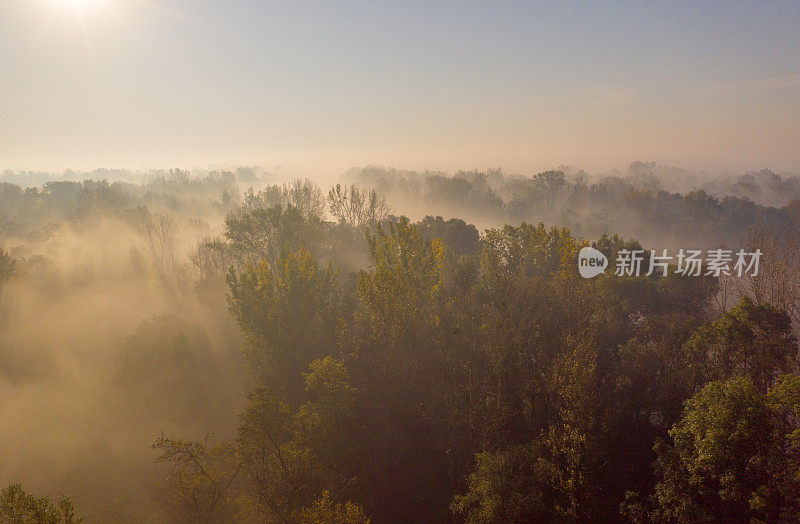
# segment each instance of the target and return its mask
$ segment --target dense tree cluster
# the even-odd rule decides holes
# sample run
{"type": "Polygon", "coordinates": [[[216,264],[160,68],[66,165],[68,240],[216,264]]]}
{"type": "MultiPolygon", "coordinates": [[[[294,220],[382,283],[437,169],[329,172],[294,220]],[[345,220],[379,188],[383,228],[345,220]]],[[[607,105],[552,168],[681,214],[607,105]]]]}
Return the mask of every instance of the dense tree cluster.
{"type": "MultiPolygon", "coordinates": [[[[353,186],[337,185],[327,193],[308,180],[238,192],[234,174],[216,173],[198,181],[181,172],[134,190],[104,182],[54,184],[35,191],[0,185],[4,233],[18,239],[44,232],[49,220],[80,224],[90,216],[112,216],[137,234],[152,269],[132,250],[129,272],[154,271],[165,295],[178,296],[172,313],[143,323],[122,342],[111,380],[120,390],[109,408],[131,404],[158,417],[203,421],[203,410],[238,410],[238,421],[226,437],[163,434],[152,443],[162,473],[154,489],[161,515],[171,522],[487,522],[589,521],[676,522],[786,522],[800,519],[800,387],[796,328],[797,296],[786,286],[797,273],[796,225],[788,212],[736,197],[715,198],[702,191],[679,195],[619,178],[589,184],[578,175],[551,170],[522,181],[495,172],[415,175],[364,169],[353,186]],[[660,238],[731,239],[735,229],[759,225],[746,240],[774,254],[761,277],[732,282],[707,276],[616,276],[610,271],[591,280],[579,277],[577,253],[589,244],[613,259],[618,251],[643,248],[607,225],[613,215],[615,223],[637,220],[660,238]],[[390,214],[382,193],[391,201],[403,193],[443,212],[417,221],[390,214]],[[225,375],[212,335],[201,324],[216,321],[227,327],[214,331],[226,350],[241,343],[245,371],[225,375]],[[186,260],[179,255],[179,233],[196,227],[202,235],[186,260]],[[199,210],[214,210],[222,224],[217,233],[195,221],[199,210]],[[450,209],[500,224],[481,232],[450,209]],[[562,218],[559,228],[523,221],[539,213],[562,218]],[[246,393],[239,406],[229,401],[231,384],[246,393]],[[135,389],[146,380],[152,391],[135,389]]],[[[55,506],[12,485],[0,496],[0,512],[36,522],[74,521],[71,503],[55,506]]],[[[0,286],[32,262],[0,250],[0,286]]]]}
{"type": "Polygon", "coordinates": [[[72,501],[66,498],[61,499],[55,504],[43,497],[37,497],[24,491],[19,484],[12,484],[0,492],[0,521],[12,523],[55,524],[78,524],[83,520],[76,516],[72,501]]]}
{"type": "MultiPolygon", "coordinates": [[[[250,395],[228,462],[212,476],[239,476],[227,485],[225,516],[233,512],[244,520],[294,520],[331,498],[379,521],[444,520],[453,516],[472,522],[523,522],[541,520],[674,519],[705,518],[691,507],[712,495],[718,499],[707,518],[770,518],[790,515],[797,502],[795,410],[797,347],[787,313],[744,297],[738,306],[714,319],[710,302],[718,289],[713,279],[678,276],[626,278],[607,275],[588,281],[577,276],[575,261],[583,242],[566,229],[527,225],[489,230],[478,241],[465,223],[428,218],[416,226],[405,219],[375,224],[367,238],[370,265],[353,280],[340,280],[333,266],[320,266],[307,248],[286,244],[276,258],[229,273],[230,307],[244,334],[251,372],[250,395]],[[706,460],[692,432],[712,432],[726,457],[717,470],[702,469],[712,492],[695,492],[696,460],[706,460]],[[741,409],[731,388],[762,408],[741,409]],[[744,424],[758,435],[723,434],[744,424]],[[718,403],[731,403],[727,415],[707,411],[718,403]],[[724,439],[746,439],[747,447],[724,439]],[[755,459],[764,465],[748,470],[755,459]]],[[[637,244],[605,236],[593,245],[607,253],[637,244]]],[[[179,466],[170,490],[179,490],[195,472],[179,466]]],[[[158,446],[192,446],[164,440],[158,446]]]]}

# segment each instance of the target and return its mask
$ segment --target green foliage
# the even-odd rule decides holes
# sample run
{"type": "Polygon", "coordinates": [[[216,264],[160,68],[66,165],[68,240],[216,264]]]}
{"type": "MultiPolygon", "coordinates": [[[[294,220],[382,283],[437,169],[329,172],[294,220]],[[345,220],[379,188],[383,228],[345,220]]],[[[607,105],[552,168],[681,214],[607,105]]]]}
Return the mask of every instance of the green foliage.
{"type": "Polygon", "coordinates": [[[550,495],[546,486],[554,474],[547,464],[537,461],[539,451],[526,446],[512,446],[501,452],[495,453],[484,452],[477,455],[475,471],[468,476],[468,492],[464,495],[457,495],[451,505],[454,512],[463,516],[466,522],[478,524],[499,522],[518,523],[549,520],[555,517],[547,508],[546,498],[550,495]]]}
{"type": "Polygon", "coordinates": [[[329,492],[325,490],[320,497],[312,506],[303,509],[296,513],[294,520],[299,523],[304,524],[369,524],[370,520],[365,514],[362,508],[348,501],[343,505],[339,503],[334,503],[329,492]]]}
{"type": "Polygon", "coordinates": [[[765,394],[759,391],[748,377],[738,377],[722,382],[712,382],[687,401],[683,418],[669,431],[672,441],[658,444],[656,470],[661,479],[656,487],[654,519],[687,522],[749,521],[754,522],[794,521],[800,517],[800,480],[797,475],[800,456],[800,450],[792,436],[797,426],[796,420],[786,414],[796,410],[798,376],[783,377],[779,386],[765,394]]]}
{"type": "Polygon", "coordinates": [[[238,213],[231,213],[226,217],[224,235],[229,244],[222,247],[242,264],[250,263],[255,265],[265,259],[269,265],[274,265],[283,252],[296,251],[301,248],[310,249],[320,244],[322,240],[323,226],[319,218],[313,215],[307,216],[297,207],[291,205],[285,206],[277,205],[269,208],[258,208],[238,213]]]}
{"type": "Polygon", "coordinates": [[[265,517],[284,519],[310,504],[324,487],[340,490],[342,486],[338,470],[342,463],[352,459],[348,437],[353,421],[352,403],[356,391],[349,385],[349,373],[342,362],[328,357],[311,363],[305,378],[312,399],[293,413],[288,405],[263,388],[251,391],[247,408],[242,415],[236,445],[244,460],[244,472],[248,480],[245,490],[253,495],[259,514],[265,517]]]}
{"type": "Polygon", "coordinates": [[[311,396],[311,400],[301,407],[297,417],[302,427],[302,436],[320,459],[333,464],[352,458],[353,450],[349,441],[352,426],[355,422],[354,406],[358,392],[351,384],[350,373],[343,362],[330,356],[311,362],[309,372],[304,374],[307,390],[311,396]]]}
{"type": "Polygon", "coordinates": [[[513,445],[497,453],[484,452],[477,455],[475,471],[470,474],[467,494],[455,496],[452,508],[469,522],[525,522],[545,520],[589,519],[597,514],[597,485],[601,453],[597,430],[598,411],[597,386],[594,379],[596,356],[590,347],[584,343],[577,343],[554,362],[552,388],[555,416],[541,436],[526,445],[513,445]]]}
{"type": "MultiPolygon", "coordinates": [[[[294,207],[267,206],[286,198],[286,190],[274,189],[245,197],[249,207],[227,217],[226,241],[218,241],[234,267],[228,272],[229,306],[244,335],[251,373],[248,398],[228,460],[218,462],[222,478],[231,478],[228,498],[237,518],[261,521],[364,522],[366,513],[386,521],[438,521],[456,516],[470,522],[509,522],[731,518],[742,512],[762,521],[786,517],[794,500],[796,462],[800,387],[787,378],[769,389],[778,373],[788,371],[797,351],[788,317],[776,308],[745,302],[707,324],[717,281],[680,275],[618,278],[610,272],[591,280],[579,278],[576,262],[579,249],[588,244],[569,229],[524,224],[488,230],[482,238],[463,221],[428,217],[415,226],[404,218],[381,221],[356,209],[334,226],[294,207]],[[339,282],[332,265],[319,264],[339,246],[355,242],[356,227],[367,223],[368,268],[339,282]],[[741,377],[749,386],[702,390],[683,410],[683,403],[709,381],[741,377]]],[[[475,195],[474,188],[486,183],[477,173],[465,173],[455,181],[427,180],[430,198],[475,195]]],[[[572,198],[570,183],[561,172],[550,172],[529,182],[531,194],[557,199],[572,198]]],[[[640,243],[604,234],[594,245],[612,258],[619,249],[640,249],[640,243]]],[[[701,215],[719,203],[699,193],[681,203],[701,215]]],[[[652,205],[653,198],[631,190],[623,197],[630,206],[652,205]]],[[[346,207],[350,194],[340,187],[330,201],[346,207]]],[[[213,493],[207,480],[198,485],[213,493]]]]}
{"type": "Polygon", "coordinates": [[[435,302],[441,279],[443,255],[441,242],[435,241],[429,242],[424,240],[419,230],[409,223],[408,219],[402,219],[396,224],[390,223],[387,229],[378,224],[376,234],[368,237],[369,254],[374,271],[370,273],[362,272],[359,277],[359,293],[364,303],[365,309],[376,315],[389,315],[389,310],[397,306],[403,307],[400,317],[410,314],[410,309],[429,306],[435,302]]]}
{"type": "Polygon", "coordinates": [[[328,355],[334,347],[339,295],[335,281],[335,273],[331,267],[321,269],[307,250],[282,254],[273,265],[263,262],[256,267],[250,266],[239,275],[232,270],[227,277],[231,293],[229,299],[230,308],[247,339],[246,353],[259,384],[273,389],[291,402],[297,404],[302,403],[304,388],[302,373],[313,360],[328,355]]]}
{"type": "Polygon", "coordinates": [[[518,227],[506,226],[499,230],[488,230],[485,236],[485,248],[482,255],[483,270],[490,276],[499,271],[505,276],[517,275],[529,277],[538,276],[577,275],[577,253],[580,248],[577,241],[568,229],[546,228],[542,222],[535,226],[524,223],[518,227]]]}
{"type": "Polygon", "coordinates": [[[0,521],[4,522],[24,524],[76,524],[81,522],[82,518],[76,516],[74,506],[71,500],[66,498],[60,499],[55,505],[45,497],[38,498],[24,491],[20,484],[12,484],[0,492],[0,521]]]}
{"type": "MultiPolygon", "coordinates": [[[[368,497],[371,489],[407,498],[409,505],[402,509],[388,499],[372,499],[367,511],[393,518],[431,516],[430,497],[436,495],[436,485],[441,481],[433,471],[443,467],[438,440],[420,441],[417,436],[423,434],[436,434],[437,414],[434,407],[438,401],[437,388],[430,370],[435,370],[442,354],[437,345],[440,323],[438,307],[443,285],[444,256],[441,242],[426,241],[419,230],[405,219],[384,226],[378,224],[375,234],[367,238],[373,271],[361,271],[358,280],[358,305],[351,324],[343,333],[341,342],[347,350],[354,385],[361,393],[356,408],[360,430],[357,435],[360,452],[358,457],[358,488],[360,496],[368,497]],[[419,467],[420,473],[416,481],[409,476],[399,478],[397,473],[419,467]]],[[[441,505],[434,510],[440,512],[444,509],[441,505]]]]}
{"type": "Polygon", "coordinates": [[[248,405],[241,417],[237,440],[238,446],[244,458],[246,475],[249,483],[247,490],[253,494],[259,515],[284,520],[296,509],[310,503],[319,491],[322,481],[321,472],[309,449],[296,441],[297,423],[288,406],[264,389],[250,391],[248,405]]]}
{"type": "Polygon", "coordinates": [[[424,356],[411,353],[424,348],[417,343],[429,336],[437,321],[434,310],[442,284],[443,249],[439,241],[426,242],[418,230],[404,218],[396,224],[390,223],[387,230],[379,224],[375,235],[367,237],[370,259],[374,269],[370,272],[362,271],[358,278],[358,290],[360,306],[356,313],[353,342],[362,359],[390,359],[397,364],[402,364],[398,359],[413,365],[424,356]]]}
{"type": "Polygon", "coordinates": [[[788,374],[780,377],[769,391],[767,397],[768,406],[777,414],[784,425],[783,427],[786,432],[785,436],[789,444],[800,451],[800,375],[796,374],[788,374]]]}
{"type": "Polygon", "coordinates": [[[724,380],[736,376],[749,377],[760,391],[765,391],[777,373],[788,371],[796,360],[798,348],[796,339],[792,332],[791,320],[785,311],[766,305],[756,305],[746,296],[737,306],[706,327],[699,330],[686,344],[684,348],[697,385],[716,380],[724,380]]]}
{"type": "Polygon", "coordinates": [[[188,441],[177,439],[171,439],[161,435],[155,442],[152,447],[160,453],[156,461],[170,464],[169,472],[158,482],[156,496],[166,517],[175,522],[192,522],[215,523],[248,521],[248,514],[251,510],[249,501],[238,495],[235,489],[243,465],[233,446],[228,442],[213,443],[209,435],[202,441],[188,441]]]}
{"type": "Polygon", "coordinates": [[[349,502],[344,506],[332,504],[328,490],[342,491],[342,477],[335,472],[343,460],[353,460],[341,451],[347,449],[346,433],[352,422],[352,402],[355,391],[347,382],[348,373],[342,362],[328,358],[312,363],[306,376],[307,386],[313,398],[295,412],[284,402],[264,388],[252,389],[248,396],[249,403],[241,416],[237,437],[233,442],[212,443],[208,437],[202,442],[177,440],[160,437],[153,446],[162,453],[156,460],[170,464],[170,470],[159,482],[157,494],[162,509],[172,521],[211,522],[266,522],[321,518],[331,514],[345,522],[367,522],[362,510],[349,502]]]}

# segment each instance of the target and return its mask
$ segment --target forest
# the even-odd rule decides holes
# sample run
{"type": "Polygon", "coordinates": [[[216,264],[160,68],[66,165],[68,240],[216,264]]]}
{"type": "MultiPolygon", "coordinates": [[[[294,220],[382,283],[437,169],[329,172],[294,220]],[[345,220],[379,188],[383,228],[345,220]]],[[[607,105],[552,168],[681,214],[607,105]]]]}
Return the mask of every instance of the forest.
{"type": "Polygon", "coordinates": [[[256,168],[194,172],[176,169],[132,177],[130,173],[4,173],[0,186],[0,522],[338,523],[427,522],[795,522],[800,520],[800,377],[797,334],[800,323],[800,178],[767,171],[708,177],[642,161],[601,175],[564,167],[525,176],[499,171],[419,172],[372,166],[350,170],[329,184],[309,179],[285,179],[256,168]],[[617,275],[611,270],[589,280],[578,275],[578,251],[590,245],[613,261],[621,250],[741,248],[763,252],[759,272],[747,276],[617,275]]]}

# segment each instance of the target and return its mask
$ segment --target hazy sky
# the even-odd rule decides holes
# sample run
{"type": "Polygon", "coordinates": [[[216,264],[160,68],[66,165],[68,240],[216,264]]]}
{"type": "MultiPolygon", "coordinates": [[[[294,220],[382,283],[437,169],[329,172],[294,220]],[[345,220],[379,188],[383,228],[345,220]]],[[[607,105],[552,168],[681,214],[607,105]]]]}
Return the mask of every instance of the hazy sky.
{"type": "Polygon", "coordinates": [[[518,173],[565,163],[591,169],[624,166],[635,158],[677,165],[800,171],[800,2],[621,2],[612,6],[610,2],[291,2],[200,0],[0,0],[0,169],[90,169],[98,167],[187,167],[212,164],[283,164],[336,171],[372,163],[407,168],[450,169],[499,166],[518,173]]]}

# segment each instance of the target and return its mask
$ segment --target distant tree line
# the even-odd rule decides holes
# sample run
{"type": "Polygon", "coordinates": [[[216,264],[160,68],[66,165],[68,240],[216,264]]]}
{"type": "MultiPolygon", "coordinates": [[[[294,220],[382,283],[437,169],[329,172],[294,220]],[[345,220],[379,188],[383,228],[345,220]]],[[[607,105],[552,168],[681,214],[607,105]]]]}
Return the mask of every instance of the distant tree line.
{"type": "Polygon", "coordinates": [[[542,172],[531,177],[509,176],[498,170],[456,172],[452,177],[442,173],[419,173],[372,167],[351,171],[347,176],[352,182],[377,189],[401,212],[418,212],[455,215],[480,224],[499,225],[524,221],[565,226],[585,237],[597,237],[605,233],[614,233],[667,247],[717,247],[722,244],[732,245],[740,241],[749,228],[756,225],[779,231],[788,227],[796,229],[800,215],[800,180],[792,178],[783,179],[776,174],[744,175],[743,180],[767,178],[765,184],[786,203],[781,209],[758,203],[754,193],[737,190],[744,182],[731,185],[696,183],[695,187],[681,192],[664,188],[671,181],[666,177],[660,178],[634,163],[626,175],[610,175],[591,181],[586,173],[558,170],[542,172]]]}

